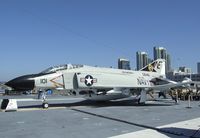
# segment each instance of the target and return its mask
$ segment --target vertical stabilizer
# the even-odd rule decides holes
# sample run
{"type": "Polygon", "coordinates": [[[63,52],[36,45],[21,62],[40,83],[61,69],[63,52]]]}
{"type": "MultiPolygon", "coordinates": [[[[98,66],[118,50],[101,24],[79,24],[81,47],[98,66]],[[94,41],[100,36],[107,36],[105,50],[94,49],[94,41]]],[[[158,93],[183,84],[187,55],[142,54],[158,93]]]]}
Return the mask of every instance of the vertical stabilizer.
{"type": "Polygon", "coordinates": [[[156,72],[159,73],[161,75],[165,76],[165,60],[163,59],[158,59],[154,61],[146,66],[139,71],[143,71],[156,72]]]}

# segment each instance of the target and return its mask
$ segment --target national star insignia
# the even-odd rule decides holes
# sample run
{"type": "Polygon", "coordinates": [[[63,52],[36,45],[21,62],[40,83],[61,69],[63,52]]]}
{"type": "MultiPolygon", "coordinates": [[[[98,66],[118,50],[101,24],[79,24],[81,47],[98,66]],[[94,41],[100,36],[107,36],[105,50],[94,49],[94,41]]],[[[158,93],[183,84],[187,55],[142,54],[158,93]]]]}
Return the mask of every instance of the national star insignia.
{"type": "Polygon", "coordinates": [[[88,85],[92,85],[93,81],[92,83],[93,79],[90,77],[92,76],[88,76],[85,80],[86,80],[86,84],[88,85]]]}
{"type": "Polygon", "coordinates": [[[97,83],[97,79],[92,77],[91,75],[86,75],[85,78],[80,78],[80,82],[84,82],[86,86],[90,87],[91,85],[92,87],[93,83],[97,83]]]}

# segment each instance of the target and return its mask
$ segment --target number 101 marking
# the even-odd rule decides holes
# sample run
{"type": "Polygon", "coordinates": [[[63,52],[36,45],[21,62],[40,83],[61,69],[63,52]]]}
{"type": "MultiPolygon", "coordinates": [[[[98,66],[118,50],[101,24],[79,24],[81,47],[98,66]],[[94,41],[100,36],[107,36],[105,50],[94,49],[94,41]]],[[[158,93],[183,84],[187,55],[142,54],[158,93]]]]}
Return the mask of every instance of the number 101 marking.
{"type": "Polygon", "coordinates": [[[47,79],[40,79],[40,83],[44,84],[47,83],[47,79]]]}

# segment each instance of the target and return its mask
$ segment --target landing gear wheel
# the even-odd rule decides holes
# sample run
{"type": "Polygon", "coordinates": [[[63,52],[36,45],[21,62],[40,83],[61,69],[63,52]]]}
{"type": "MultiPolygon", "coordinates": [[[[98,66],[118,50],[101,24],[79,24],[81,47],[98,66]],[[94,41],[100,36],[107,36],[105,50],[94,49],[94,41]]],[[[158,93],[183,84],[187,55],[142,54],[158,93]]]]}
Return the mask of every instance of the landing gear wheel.
{"type": "Polygon", "coordinates": [[[138,104],[140,105],[145,105],[145,102],[141,102],[141,103],[138,104]]]}
{"type": "Polygon", "coordinates": [[[42,106],[45,110],[46,109],[49,107],[49,104],[47,103],[43,103],[42,106]]]}

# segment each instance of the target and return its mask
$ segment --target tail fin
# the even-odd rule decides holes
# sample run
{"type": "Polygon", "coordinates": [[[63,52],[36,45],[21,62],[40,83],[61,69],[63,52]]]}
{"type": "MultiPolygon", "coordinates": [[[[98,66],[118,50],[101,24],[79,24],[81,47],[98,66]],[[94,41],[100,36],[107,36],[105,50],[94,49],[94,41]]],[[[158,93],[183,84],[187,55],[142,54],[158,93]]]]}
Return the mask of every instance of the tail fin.
{"type": "Polygon", "coordinates": [[[140,71],[144,71],[155,72],[159,73],[161,75],[165,75],[165,60],[163,59],[158,59],[156,60],[144,67],[145,68],[140,69],[140,71]]]}

